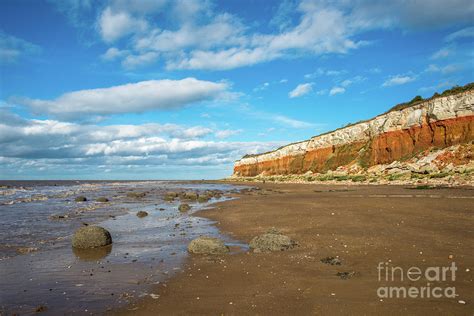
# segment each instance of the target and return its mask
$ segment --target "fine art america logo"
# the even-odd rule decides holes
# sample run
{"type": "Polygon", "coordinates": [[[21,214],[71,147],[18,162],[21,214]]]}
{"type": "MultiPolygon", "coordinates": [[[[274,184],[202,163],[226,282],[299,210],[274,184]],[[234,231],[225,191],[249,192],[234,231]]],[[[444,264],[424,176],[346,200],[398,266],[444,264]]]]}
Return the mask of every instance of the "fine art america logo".
{"type": "Polygon", "coordinates": [[[450,266],[436,266],[421,268],[415,266],[405,269],[401,267],[389,265],[387,262],[379,262],[377,267],[378,273],[378,278],[379,282],[383,282],[386,286],[382,286],[377,289],[377,294],[379,298],[456,298],[456,291],[454,286],[443,286],[443,282],[454,282],[456,278],[456,274],[457,268],[455,262],[452,262],[450,266]],[[403,282],[405,281],[412,283],[410,286],[391,286],[396,282],[403,282]]]}

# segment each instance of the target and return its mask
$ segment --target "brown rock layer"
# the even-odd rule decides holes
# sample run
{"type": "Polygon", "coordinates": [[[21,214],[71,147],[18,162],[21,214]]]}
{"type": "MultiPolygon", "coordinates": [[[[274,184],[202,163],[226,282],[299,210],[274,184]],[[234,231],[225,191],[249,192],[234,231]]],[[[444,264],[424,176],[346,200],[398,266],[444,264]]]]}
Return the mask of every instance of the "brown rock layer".
{"type": "Polygon", "coordinates": [[[309,150],[301,154],[284,156],[277,159],[261,161],[253,164],[242,164],[234,166],[234,174],[241,176],[256,176],[260,174],[268,175],[283,174],[301,174],[309,171],[316,172],[323,172],[336,169],[337,167],[356,163],[366,168],[374,165],[390,163],[396,160],[402,160],[410,157],[421,151],[434,147],[442,148],[474,140],[474,115],[441,120],[414,126],[409,128],[382,133],[363,141],[309,150]]]}

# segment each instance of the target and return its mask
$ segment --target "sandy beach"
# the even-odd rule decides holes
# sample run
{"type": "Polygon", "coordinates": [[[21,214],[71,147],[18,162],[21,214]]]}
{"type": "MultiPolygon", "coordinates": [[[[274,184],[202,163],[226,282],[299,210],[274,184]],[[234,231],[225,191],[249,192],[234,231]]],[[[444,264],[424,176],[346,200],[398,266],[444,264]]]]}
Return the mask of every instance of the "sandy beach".
{"type": "Polygon", "coordinates": [[[237,199],[216,204],[214,208],[193,214],[213,220],[222,233],[247,243],[254,237],[274,227],[298,242],[299,246],[287,251],[264,253],[242,251],[220,256],[188,256],[184,269],[168,282],[154,287],[153,296],[138,300],[121,310],[113,310],[112,314],[149,315],[156,314],[171,315],[188,314],[199,315],[292,314],[297,315],[320,314],[343,315],[351,314],[472,315],[474,299],[473,267],[474,263],[474,217],[472,211],[474,192],[472,187],[419,189],[403,186],[364,186],[285,184],[268,184],[255,184],[258,190],[236,194],[237,199]],[[454,297],[380,297],[380,287],[428,288],[455,289],[454,297]],[[422,273],[418,281],[410,281],[406,273],[411,266],[425,272],[431,268],[451,267],[456,266],[454,282],[450,273],[446,279],[432,282],[422,273]],[[329,257],[337,258],[340,265],[325,264],[320,260],[329,257]],[[385,271],[392,267],[398,267],[393,278],[386,278],[385,271]],[[380,265],[386,269],[379,272],[380,265]]]}

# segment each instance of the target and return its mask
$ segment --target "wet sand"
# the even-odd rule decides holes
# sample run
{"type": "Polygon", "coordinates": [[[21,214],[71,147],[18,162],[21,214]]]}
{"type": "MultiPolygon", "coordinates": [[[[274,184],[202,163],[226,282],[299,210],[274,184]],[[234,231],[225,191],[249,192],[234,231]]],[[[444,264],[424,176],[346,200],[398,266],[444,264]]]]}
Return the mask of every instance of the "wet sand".
{"type": "Polygon", "coordinates": [[[132,301],[149,294],[149,289],[154,285],[165,281],[182,268],[181,264],[187,256],[186,246],[193,239],[203,234],[222,238],[229,243],[236,243],[232,239],[221,235],[211,221],[195,216],[190,216],[193,212],[228,198],[225,194],[238,191],[237,187],[219,183],[214,184],[204,183],[155,181],[133,182],[25,182],[7,183],[0,190],[0,315],[31,315],[37,312],[50,315],[93,314],[103,314],[106,310],[128,305],[132,301]],[[71,247],[71,238],[74,231],[85,224],[102,226],[112,234],[113,245],[94,249],[82,250],[71,247]],[[164,194],[169,191],[211,194],[213,189],[215,194],[207,202],[177,198],[172,201],[164,201],[164,194]],[[182,203],[189,203],[192,209],[188,212],[180,212],[177,207],[182,203]],[[137,216],[138,211],[146,211],[148,215],[142,218],[137,216]],[[74,201],[77,196],[86,196],[86,201],[74,201]],[[96,201],[102,197],[107,197],[108,202],[96,201]]]}
{"type": "Polygon", "coordinates": [[[215,221],[222,233],[247,243],[255,236],[274,226],[298,242],[298,247],[288,251],[269,253],[246,252],[215,257],[190,256],[183,270],[165,284],[153,287],[154,296],[139,300],[114,314],[150,315],[154,314],[173,315],[185,314],[202,315],[288,314],[369,315],[381,314],[390,315],[408,314],[415,315],[472,315],[474,308],[474,284],[473,279],[474,257],[474,187],[417,190],[393,186],[341,186],[294,184],[255,184],[261,190],[238,194],[239,199],[216,204],[215,208],[201,211],[197,214],[215,221]],[[412,266],[421,268],[450,266],[454,261],[457,267],[455,281],[429,282],[423,276],[419,281],[400,280],[400,275],[395,273],[395,281],[379,280],[378,265],[387,263],[387,267],[401,267],[405,272],[412,266]],[[435,287],[455,287],[456,298],[381,298],[377,296],[377,288],[389,286],[419,288],[428,286],[435,287]],[[341,265],[324,265],[320,260],[326,257],[339,257],[341,265]],[[342,279],[337,272],[355,272],[350,279],[342,279]]]}

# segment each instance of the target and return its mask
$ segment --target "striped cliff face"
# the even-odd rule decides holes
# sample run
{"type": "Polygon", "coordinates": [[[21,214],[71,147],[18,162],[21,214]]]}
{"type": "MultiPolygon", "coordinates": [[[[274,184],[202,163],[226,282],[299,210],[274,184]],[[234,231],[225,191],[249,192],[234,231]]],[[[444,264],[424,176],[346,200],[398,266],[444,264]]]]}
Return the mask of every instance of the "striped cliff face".
{"type": "Polygon", "coordinates": [[[247,176],[285,174],[301,174],[309,171],[316,172],[325,172],[339,167],[356,163],[365,168],[379,164],[385,164],[398,160],[408,158],[423,150],[433,147],[441,148],[474,140],[474,90],[448,96],[435,98],[401,110],[389,112],[369,120],[314,137],[308,140],[282,147],[272,152],[242,158],[234,164],[234,176],[247,176]]]}

